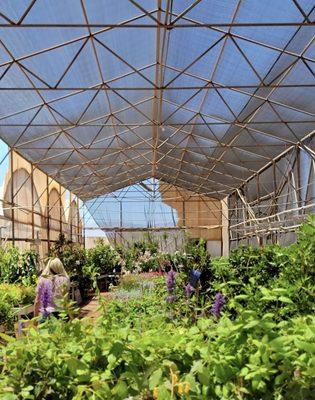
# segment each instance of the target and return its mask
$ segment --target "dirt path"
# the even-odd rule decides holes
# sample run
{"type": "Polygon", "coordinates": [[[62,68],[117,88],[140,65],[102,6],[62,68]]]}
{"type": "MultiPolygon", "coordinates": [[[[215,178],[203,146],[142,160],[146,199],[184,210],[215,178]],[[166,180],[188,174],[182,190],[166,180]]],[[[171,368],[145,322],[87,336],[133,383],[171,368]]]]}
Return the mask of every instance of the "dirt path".
{"type": "MultiPolygon", "coordinates": [[[[80,313],[82,317],[86,317],[94,319],[100,316],[99,310],[99,304],[98,297],[94,296],[89,302],[82,307],[80,313]]],[[[107,292],[103,292],[99,294],[104,298],[109,300],[110,294],[111,293],[107,292]]]]}

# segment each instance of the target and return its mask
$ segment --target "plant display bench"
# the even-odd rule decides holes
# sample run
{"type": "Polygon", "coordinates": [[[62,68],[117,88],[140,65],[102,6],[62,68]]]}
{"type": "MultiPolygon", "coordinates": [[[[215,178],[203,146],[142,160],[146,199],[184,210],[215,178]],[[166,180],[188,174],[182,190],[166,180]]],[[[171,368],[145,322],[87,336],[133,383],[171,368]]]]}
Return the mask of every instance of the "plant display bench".
{"type": "Polygon", "coordinates": [[[32,317],[33,319],[34,313],[34,305],[27,305],[20,308],[16,308],[15,310],[15,314],[17,317],[17,321],[14,326],[15,326],[15,333],[16,337],[21,337],[23,334],[23,329],[33,324],[32,317]]]}

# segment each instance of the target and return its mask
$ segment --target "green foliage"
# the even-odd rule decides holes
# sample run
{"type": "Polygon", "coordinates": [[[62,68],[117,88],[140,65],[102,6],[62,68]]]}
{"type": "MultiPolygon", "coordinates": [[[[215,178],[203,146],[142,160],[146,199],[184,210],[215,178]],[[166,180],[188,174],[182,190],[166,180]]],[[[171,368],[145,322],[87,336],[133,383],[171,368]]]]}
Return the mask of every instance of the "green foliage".
{"type": "Polygon", "coordinates": [[[155,291],[157,282],[160,282],[161,277],[147,277],[142,275],[134,274],[129,274],[121,276],[118,286],[112,288],[110,296],[112,298],[124,300],[129,300],[137,298],[142,298],[145,296],[151,296],[155,291]]]}
{"type": "Polygon", "coordinates": [[[142,240],[133,242],[130,246],[122,251],[121,246],[118,250],[124,260],[124,266],[127,270],[136,272],[140,272],[157,271],[160,267],[158,251],[158,242],[153,241],[150,237],[150,240],[142,240]]]}
{"type": "Polygon", "coordinates": [[[20,254],[19,250],[15,247],[10,246],[6,245],[0,247],[0,282],[12,283],[18,279],[19,279],[20,267],[20,254]]]}
{"type": "Polygon", "coordinates": [[[0,282],[9,283],[20,283],[26,285],[31,285],[35,284],[37,277],[38,267],[37,269],[38,261],[38,257],[37,253],[33,250],[26,250],[22,253],[18,248],[11,246],[6,245],[4,246],[0,246],[0,282]]]}
{"type": "Polygon", "coordinates": [[[14,281],[15,283],[19,282],[22,284],[26,286],[31,286],[36,284],[38,273],[39,258],[38,253],[34,250],[27,250],[21,253],[21,267],[20,272],[19,279],[18,279],[14,281]]]}
{"type": "MultiPolygon", "coordinates": [[[[182,262],[187,271],[191,268],[199,269],[208,279],[208,287],[204,293],[199,291],[189,299],[182,288],[187,281],[187,272],[176,273],[175,300],[172,304],[165,301],[167,295],[165,277],[154,278],[152,290],[146,290],[146,278],[125,275],[114,293],[115,299],[104,302],[100,309],[102,316],[96,321],[72,319],[68,324],[61,320],[49,320],[36,329],[31,329],[25,337],[16,341],[2,335],[7,344],[0,349],[0,398],[9,400],[30,399],[96,399],[173,400],[177,399],[248,400],[310,400],[314,399],[315,383],[314,250],[314,219],[310,219],[300,230],[297,244],[288,247],[270,246],[263,248],[244,247],[233,252],[229,259],[208,257],[202,243],[191,245],[186,254],[176,254],[177,261],[182,262]],[[221,318],[215,318],[210,312],[215,292],[224,293],[227,302],[221,318]]],[[[118,252],[100,242],[95,248],[88,252],[86,268],[95,275],[121,264],[122,248],[118,252]]]]}
{"type": "Polygon", "coordinates": [[[211,257],[209,253],[206,248],[206,243],[204,239],[200,239],[199,241],[195,242],[188,241],[185,248],[185,251],[187,255],[186,262],[184,266],[186,270],[196,269],[202,271],[209,269],[211,261],[211,257]]]}
{"type": "Polygon", "coordinates": [[[60,233],[57,240],[53,245],[50,250],[50,255],[56,257],[60,258],[62,255],[63,250],[64,246],[70,244],[71,242],[67,240],[65,234],[61,233],[60,233]]]}
{"type": "Polygon", "coordinates": [[[58,240],[52,247],[49,255],[54,257],[58,257],[62,262],[67,272],[70,277],[77,280],[84,286],[84,282],[85,276],[84,271],[84,267],[86,263],[86,252],[84,248],[80,245],[76,243],[73,243],[67,240],[66,239],[64,234],[59,234],[58,240]]]}
{"type": "Polygon", "coordinates": [[[89,270],[94,274],[92,275],[111,274],[120,271],[121,267],[121,258],[118,252],[109,245],[104,243],[104,242],[101,238],[96,244],[96,246],[92,248],[87,251],[87,266],[89,266],[89,270]]]}
{"type": "Polygon", "coordinates": [[[57,241],[52,248],[50,252],[50,256],[58,257],[62,262],[71,280],[78,282],[81,293],[84,297],[85,292],[92,288],[93,279],[93,275],[87,266],[87,253],[85,249],[80,245],[76,243],[73,243],[67,240],[64,234],[60,234],[57,241]]]}
{"type": "Polygon", "coordinates": [[[82,295],[92,287],[92,276],[88,275],[86,269],[87,257],[85,249],[81,245],[69,243],[69,244],[64,245],[63,250],[59,256],[66,270],[69,275],[71,280],[79,283],[79,287],[82,295]]]}
{"type": "Polygon", "coordinates": [[[264,284],[279,277],[281,271],[289,266],[291,262],[290,257],[290,248],[286,248],[276,245],[261,247],[263,248],[249,246],[247,247],[243,246],[231,252],[229,259],[230,266],[233,277],[245,284],[247,284],[251,278],[255,278],[256,284],[264,284]]]}
{"type": "Polygon", "coordinates": [[[315,215],[309,215],[307,222],[302,225],[299,231],[297,243],[290,246],[291,251],[289,256],[292,257],[292,261],[300,267],[300,270],[303,274],[311,276],[315,282],[315,215]]]}
{"type": "Polygon", "coordinates": [[[26,337],[8,344],[1,349],[0,364],[2,371],[0,382],[0,396],[4,399],[26,398],[31,399],[125,399],[129,397],[136,399],[233,399],[264,400],[274,399],[285,400],[311,400],[313,395],[315,372],[315,317],[296,318],[286,322],[276,323],[270,313],[259,319],[254,311],[246,311],[233,322],[225,316],[215,324],[211,319],[200,318],[194,327],[167,322],[158,312],[160,306],[157,299],[143,299],[127,303],[114,301],[108,305],[106,315],[95,324],[85,320],[74,320],[67,324],[62,321],[51,320],[41,326],[39,330],[31,329],[26,337]]]}
{"type": "Polygon", "coordinates": [[[143,252],[148,251],[152,254],[157,254],[158,250],[158,243],[155,241],[151,239],[152,240],[142,240],[133,242],[131,248],[140,253],[145,253],[143,252]]]}
{"type": "Polygon", "coordinates": [[[11,329],[15,318],[15,312],[14,308],[33,303],[35,295],[34,286],[37,279],[37,274],[38,254],[33,250],[27,250],[22,252],[16,247],[5,245],[7,246],[0,246],[0,325],[3,325],[7,329],[11,329]]]}
{"type": "Polygon", "coordinates": [[[221,291],[229,299],[228,308],[232,317],[248,309],[254,310],[260,315],[273,311],[278,321],[300,315],[306,315],[315,311],[315,276],[314,272],[315,230],[314,218],[310,217],[307,222],[303,224],[298,234],[298,242],[286,248],[277,245],[267,246],[262,248],[246,247],[241,247],[231,252],[229,260],[219,259],[213,259],[211,263],[211,293],[221,291]]]}
{"type": "Polygon", "coordinates": [[[28,305],[34,303],[35,293],[35,289],[32,287],[27,287],[19,285],[9,284],[4,283],[0,285],[0,325],[4,325],[6,329],[12,328],[13,323],[15,318],[15,312],[14,308],[20,307],[24,305],[28,305]]]}
{"type": "Polygon", "coordinates": [[[129,274],[121,276],[118,287],[119,289],[128,290],[137,289],[141,288],[146,280],[140,275],[136,274],[129,274]]]}
{"type": "Polygon", "coordinates": [[[81,245],[77,244],[68,244],[63,247],[63,250],[59,256],[69,276],[80,276],[82,273],[82,269],[86,262],[86,254],[84,249],[81,245]]]}

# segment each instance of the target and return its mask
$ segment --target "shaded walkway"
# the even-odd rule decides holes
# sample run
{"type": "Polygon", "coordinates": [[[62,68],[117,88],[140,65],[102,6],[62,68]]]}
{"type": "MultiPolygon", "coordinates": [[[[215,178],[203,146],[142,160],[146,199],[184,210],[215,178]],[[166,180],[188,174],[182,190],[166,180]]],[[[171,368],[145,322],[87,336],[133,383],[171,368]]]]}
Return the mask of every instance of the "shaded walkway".
{"type": "MultiPolygon", "coordinates": [[[[98,296],[94,296],[90,301],[81,308],[80,313],[81,317],[96,318],[100,316],[99,307],[99,303],[98,296]]],[[[100,296],[107,299],[111,296],[109,292],[103,292],[99,294],[101,295],[100,296]]]]}

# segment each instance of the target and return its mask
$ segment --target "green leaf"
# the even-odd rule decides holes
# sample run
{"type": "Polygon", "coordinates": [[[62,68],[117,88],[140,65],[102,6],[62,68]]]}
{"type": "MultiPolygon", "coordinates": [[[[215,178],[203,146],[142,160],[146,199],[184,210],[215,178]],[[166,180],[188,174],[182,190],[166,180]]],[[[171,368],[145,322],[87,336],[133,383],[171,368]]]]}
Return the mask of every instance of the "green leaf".
{"type": "Polygon", "coordinates": [[[258,320],[254,320],[250,322],[244,326],[244,329],[249,329],[254,327],[260,324],[260,321],[258,320]]]}
{"type": "Polygon", "coordinates": [[[15,338],[8,335],[4,333],[0,332],[0,338],[1,338],[8,343],[13,342],[15,342],[16,339],[15,338]]]}
{"type": "Polygon", "coordinates": [[[284,296],[280,296],[279,298],[279,302],[280,301],[284,303],[293,304],[293,301],[289,298],[284,296]]]}
{"type": "Polygon", "coordinates": [[[209,376],[209,372],[205,367],[197,374],[199,382],[203,385],[209,385],[210,382],[211,384],[210,374],[209,376]]]}
{"type": "Polygon", "coordinates": [[[249,296],[247,295],[241,294],[243,295],[238,295],[233,298],[236,300],[245,300],[249,298],[249,296]]]}
{"type": "Polygon", "coordinates": [[[2,400],[17,400],[18,398],[18,396],[12,393],[4,393],[6,394],[2,394],[1,397],[2,400]]]}
{"type": "Polygon", "coordinates": [[[112,389],[112,393],[117,395],[121,398],[123,399],[127,396],[128,392],[128,387],[125,381],[119,381],[116,386],[112,389]]]}
{"type": "Polygon", "coordinates": [[[66,360],[66,363],[71,373],[76,374],[82,374],[82,371],[86,371],[88,368],[88,366],[83,362],[73,357],[66,360]]]}
{"type": "Polygon", "coordinates": [[[295,343],[298,348],[304,350],[305,352],[314,353],[315,355],[315,343],[306,342],[304,341],[296,340],[295,343]]]}
{"type": "Polygon", "coordinates": [[[163,372],[161,368],[160,368],[155,371],[151,375],[149,379],[149,387],[151,390],[158,386],[158,384],[159,384],[163,374],[163,372]]]}
{"type": "Polygon", "coordinates": [[[167,389],[165,386],[159,386],[158,388],[159,392],[158,396],[158,400],[170,400],[171,398],[171,394],[167,389]]]}

